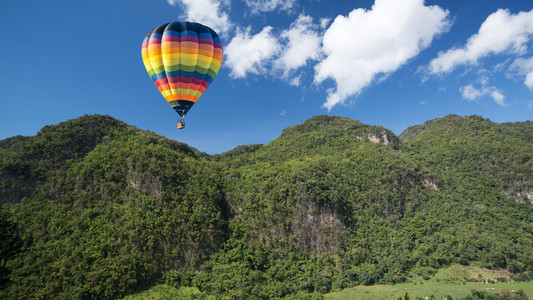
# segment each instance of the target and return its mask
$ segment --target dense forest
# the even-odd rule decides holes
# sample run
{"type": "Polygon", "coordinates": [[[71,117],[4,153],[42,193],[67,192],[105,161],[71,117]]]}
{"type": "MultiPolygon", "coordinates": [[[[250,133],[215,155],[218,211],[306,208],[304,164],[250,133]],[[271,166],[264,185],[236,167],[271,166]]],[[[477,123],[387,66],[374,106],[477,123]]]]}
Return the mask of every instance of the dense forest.
{"type": "Polygon", "coordinates": [[[533,269],[533,122],[497,124],[478,116],[463,117],[452,115],[409,128],[399,136],[386,128],[368,125],[347,118],[321,115],[288,128],[276,139],[265,145],[244,145],[222,154],[210,155],[148,131],[143,131],[108,116],[91,115],[44,127],[35,137],[17,136],[0,141],[0,256],[0,298],[72,299],[85,298],[112,299],[161,283],[198,288],[203,295],[266,299],[295,295],[311,297],[357,285],[406,282],[415,277],[429,278],[439,269],[453,264],[476,265],[486,268],[506,270],[521,278],[531,276],[533,269]]]}

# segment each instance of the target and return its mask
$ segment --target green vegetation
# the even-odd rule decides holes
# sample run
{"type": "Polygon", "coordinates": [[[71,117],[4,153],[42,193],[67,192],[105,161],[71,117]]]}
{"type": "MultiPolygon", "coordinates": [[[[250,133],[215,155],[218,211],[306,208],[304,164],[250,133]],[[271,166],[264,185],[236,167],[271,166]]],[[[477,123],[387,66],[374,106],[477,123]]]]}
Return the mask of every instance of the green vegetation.
{"type": "Polygon", "coordinates": [[[416,278],[410,283],[403,283],[391,285],[358,286],[326,294],[325,299],[335,300],[350,299],[405,299],[406,293],[409,299],[435,299],[439,300],[446,299],[467,299],[471,300],[478,299],[524,299],[533,298],[533,284],[530,282],[516,282],[511,279],[509,272],[502,270],[491,270],[479,267],[471,266],[452,265],[448,267],[442,268],[429,280],[424,280],[421,278],[416,278]],[[519,290],[524,292],[519,294],[519,290]]]}
{"type": "MultiPolygon", "coordinates": [[[[43,128],[35,137],[14,137],[0,142],[0,193],[2,236],[0,298],[115,298],[130,294],[142,298],[205,298],[216,297],[265,299],[287,297],[318,299],[330,292],[347,293],[377,289],[383,284],[427,286],[466,286],[464,297],[481,282],[509,284],[533,279],[533,122],[496,124],[480,117],[449,116],[410,128],[398,137],[387,129],[340,117],[318,116],[285,130],[279,138],[266,145],[240,146],[226,153],[210,156],[186,145],[127,125],[110,117],[94,115],[43,128]],[[461,267],[474,264],[477,268],[461,267]]],[[[420,295],[407,290],[412,299],[419,295],[441,297],[436,293],[424,289],[420,295]]]]}
{"type": "Polygon", "coordinates": [[[479,300],[483,299],[498,300],[525,300],[533,298],[533,289],[531,283],[515,284],[506,283],[494,284],[467,284],[461,285],[449,283],[428,283],[424,284],[404,284],[390,285],[360,286],[324,295],[326,300],[346,300],[350,299],[371,300],[389,300],[396,299],[400,300],[409,299],[413,300],[417,299],[424,300],[479,300]]]}
{"type": "Polygon", "coordinates": [[[199,289],[194,287],[180,287],[178,288],[164,284],[159,284],[152,287],[148,290],[133,294],[125,297],[124,300],[149,300],[151,299],[158,300],[189,299],[197,299],[202,295],[199,289]]]}

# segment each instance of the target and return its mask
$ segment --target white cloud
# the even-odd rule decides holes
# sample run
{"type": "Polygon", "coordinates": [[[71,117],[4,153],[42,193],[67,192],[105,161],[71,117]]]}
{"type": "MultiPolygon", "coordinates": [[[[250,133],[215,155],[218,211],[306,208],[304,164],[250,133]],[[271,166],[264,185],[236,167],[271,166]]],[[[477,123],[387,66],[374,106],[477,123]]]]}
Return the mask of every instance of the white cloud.
{"type": "Polygon", "coordinates": [[[376,75],[392,73],[421,51],[429,46],[434,36],[447,30],[451,24],[448,18],[449,12],[437,6],[425,6],[423,0],[376,0],[371,10],[355,9],[347,16],[338,16],[324,34],[323,49],[327,57],[321,62],[315,66],[315,83],[320,83],[331,77],[336,83],[336,89],[331,90],[328,94],[327,102],[323,106],[330,109],[337,104],[343,104],[348,97],[358,94],[361,90],[372,82],[376,75]]]}
{"type": "Polygon", "coordinates": [[[271,33],[273,27],[267,26],[259,33],[255,35],[251,36],[251,27],[244,29],[238,28],[235,36],[225,48],[225,65],[231,69],[231,76],[234,78],[245,78],[248,73],[258,74],[265,72],[266,68],[271,62],[273,57],[280,51],[281,47],[277,39],[271,33]]]}
{"type": "Polygon", "coordinates": [[[188,21],[201,23],[211,28],[222,35],[228,32],[232,25],[226,12],[222,12],[220,6],[223,1],[211,0],[167,0],[168,3],[172,5],[176,5],[180,3],[185,7],[185,14],[188,21]]]}
{"type": "Polygon", "coordinates": [[[515,73],[521,76],[525,77],[524,82],[524,83],[527,87],[533,91],[533,57],[532,57],[528,59],[520,58],[515,59],[513,63],[510,66],[508,70],[511,73],[515,73]]]}
{"type": "Polygon", "coordinates": [[[524,54],[527,49],[527,43],[532,39],[533,29],[533,10],[526,12],[521,12],[515,15],[510,14],[509,10],[500,9],[488,17],[481,26],[477,34],[472,35],[467,41],[466,45],[461,48],[454,48],[440,54],[429,63],[429,74],[440,74],[453,71],[458,65],[472,64],[476,64],[479,59],[494,54],[500,54],[506,52],[519,55],[524,54]]]}
{"type": "Polygon", "coordinates": [[[290,85],[292,86],[299,87],[301,82],[301,75],[297,75],[297,76],[292,77],[290,81],[289,82],[290,85]]]}
{"type": "Polygon", "coordinates": [[[525,85],[529,87],[532,91],[533,89],[533,71],[529,73],[528,73],[525,80],[525,85]]]}
{"type": "Polygon", "coordinates": [[[286,79],[290,72],[306,65],[308,60],[318,60],[320,56],[320,49],[321,39],[317,31],[317,26],[313,24],[313,20],[310,16],[300,15],[290,28],[281,32],[281,39],[287,43],[283,46],[282,55],[275,61],[275,67],[283,71],[283,75],[286,79]]]}
{"type": "MultiPolygon", "coordinates": [[[[483,86],[486,86],[489,82],[489,77],[486,75],[481,75],[478,80],[483,86]]],[[[482,70],[481,72],[486,72],[486,70],[482,70]]]]}
{"type": "Polygon", "coordinates": [[[506,106],[506,104],[504,101],[505,97],[500,90],[494,90],[490,92],[490,95],[497,104],[501,106],[506,106]]]}
{"type": "Polygon", "coordinates": [[[252,14],[262,13],[266,12],[270,12],[278,9],[280,10],[289,11],[295,4],[296,0],[245,0],[246,4],[251,10],[252,14]]]}
{"type": "Polygon", "coordinates": [[[475,101],[484,96],[489,95],[498,105],[503,106],[508,106],[505,102],[505,97],[502,91],[493,86],[486,86],[487,81],[484,78],[480,79],[482,86],[480,90],[471,85],[464,86],[459,89],[461,93],[463,98],[471,102],[475,101]]]}
{"type": "Polygon", "coordinates": [[[468,86],[461,87],[460,90],[461,93],[463,98],[468,100],[469,102],[474,101],[481,97],[482,96],[482,92],[474,87],[473,85],[466,85],[468,86]]]}
{"type": "Polygon", "coordinates": [[[331,20],[328,18],[321,18],[320,21],[320,26],[322,29],[326,29],[331,20]]]}

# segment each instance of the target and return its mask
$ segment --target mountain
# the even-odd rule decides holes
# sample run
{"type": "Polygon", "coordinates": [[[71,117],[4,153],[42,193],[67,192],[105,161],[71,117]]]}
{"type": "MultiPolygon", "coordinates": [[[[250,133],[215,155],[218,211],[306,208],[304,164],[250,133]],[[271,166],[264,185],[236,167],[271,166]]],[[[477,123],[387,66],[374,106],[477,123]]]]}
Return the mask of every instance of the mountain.
{"type": "Polygon", "coordinates": [[[30,196],[34,193],[35,189],[46,181],[46,173],[66,168],[73,162],[90,152],[95,146],[103,141],[114,137],[113,129],[124,130],[128,127],[125,123],[110,117],[98,116],[87,116],[68,121],[55,126],[45,126],[35,137],[26,137],[18,136],[1,141],[0,148],[2,150],[0,174],[2,179],[0,187],[0,204],[9,203],[18,203],[22,198],[30,196]]]}
{"type": "Polygon", "coordinates": [[[441,174],[441,178],[454,187],[466,186],[472,191],[480,187],[486,188],[491,187],[505,199],[511,199],[517,202],[528,202],[533,206],[533,159],[533,122],[509,123],[497,124],[478,116],[459,117],[453,114],[444,118],[429,121],[424,124],[409,128],[400,135],[408,152],[417,160],[422,160],[435,172],[441,174]]]}
{"type": "Polygon", "coordinates": [[[218,172],[206,162],[198,159],[194,150],[184,144],[169,140],[153,133],[139,130],[107,116],[86,116],[42,129],[37,135],[12,143],[1,151],[0,175],[2,179],[2,202],[11,215],[10,219],[20,230],[18,236],[12,235],[11,239],[21,238],[20,255],[12,256],[8,264],[11,282],[4,298],[109,298],[132,291],[137,286],[149,283],[167,273],[178,272],[184,273],[194,269],[220,247],[226,233],[225,226],[227,214],[218,172]]]}
{"type": "Polygon", "coordinates": [[[44,128],[34,137],[15,137],[0,141],[0,221],[6,229],[3,236],[1,298],[114,298],[160,282],[178,286],[195,286],[205,296],[216,295],[234,298],[275,298],[290,295],[311,296],[359,284],[396,283],[420,277],[428,278],[440,268],[455,264],[474,264],[491,269],[505,269],[516,274],[533,271],[533,122],[497,124],[477,116],[462,117],[451,115],[409,128],[398,137],[388,129],[341,117],[317,116],[287,129],[276,139],[266,145],[244,145],[222,154],[210,156],[186,145],[128,125],[108,116],[86,116],[44,128]]]}

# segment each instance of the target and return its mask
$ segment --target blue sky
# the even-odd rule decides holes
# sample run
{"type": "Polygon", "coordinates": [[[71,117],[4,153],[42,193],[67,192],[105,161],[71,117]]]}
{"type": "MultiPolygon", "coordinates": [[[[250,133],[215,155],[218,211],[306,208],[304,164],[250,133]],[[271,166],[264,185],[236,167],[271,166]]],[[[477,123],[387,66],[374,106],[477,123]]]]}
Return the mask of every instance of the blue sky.
{"type": "Polygon", "coordinates": [[[5,0],[0,3],[0,22],[4,37],[0,53],[0,65],[3,71],[0,75],[0,139],[16,135],[34,135],[43,127],[87,114],[107,114],[145,130],[150,130],[211,154],[224,152],[243,144],[267,143],[280,135],[283,129],[320,114],[345,116],[367,124],[384,126],[399,134],[407,127],[450,114],[468,115],[477,114],[497,122],[508,122],[533,120],[533,2],[529,0],[426,1],[416,0],[337,1],[333,0],[107,0],[79,1],[68,0],[32,1],[5,0]],[[177,115],[164,100],[146,73],[141,58],[141,43],[147,32],[161,23],[186,20],[200,22],[215,29],[223,39],[224,63],[217,77],[187,116],[187,129],[176,130],[177,115]]]}

